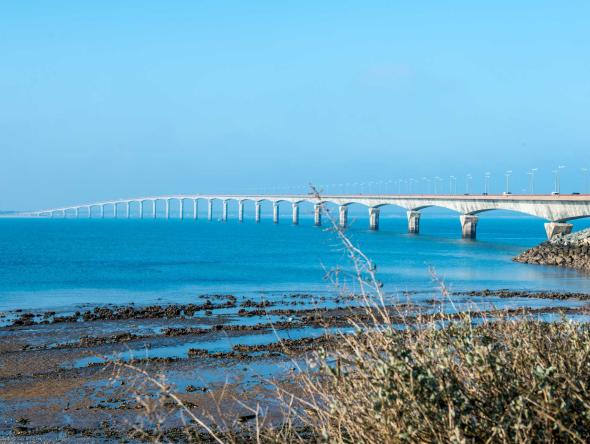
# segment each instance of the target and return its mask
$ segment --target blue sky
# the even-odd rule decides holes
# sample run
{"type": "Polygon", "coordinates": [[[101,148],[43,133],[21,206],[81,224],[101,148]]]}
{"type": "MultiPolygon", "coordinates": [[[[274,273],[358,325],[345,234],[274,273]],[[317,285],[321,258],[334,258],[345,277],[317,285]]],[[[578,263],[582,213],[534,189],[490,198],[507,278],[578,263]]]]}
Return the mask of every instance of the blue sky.
{"type": "Polygon", "coordinates": [[[513,192],[527,187],[527,170],[538,167],[537,190],[551,191],[553,169],[564,164],[562,191],[582,191],[581,167],[590,167],[590,2],[520,1],[325,2],[123,1],[26,1],[0,2],[0,209],[29,209],[106,198],[185,192],[248,192],[290,187],[431,177],[459,176],[458,191],[463,191],[465,174],[473,174],[473,191],[481,191],[485,171],[492,172],[492,191],[503,191],[503,172],[513,170],[513,192]]]}

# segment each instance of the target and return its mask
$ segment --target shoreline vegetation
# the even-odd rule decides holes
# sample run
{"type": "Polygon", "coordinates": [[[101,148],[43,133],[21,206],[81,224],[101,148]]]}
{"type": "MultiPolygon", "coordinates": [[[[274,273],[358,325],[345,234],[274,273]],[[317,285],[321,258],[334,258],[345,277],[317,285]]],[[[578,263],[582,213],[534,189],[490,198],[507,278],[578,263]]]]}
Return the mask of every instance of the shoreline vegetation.
{"type": "Polygon", "coordinates": [[[410,292],[394,298],[384,292],[376,267],[333,222],[333,226],[354,271],[328,270],[325,277],[341,291],[336,297],[297,293],[261,301],[228,295],[203,295],[190,304],[99,306],[69,313],[18,311],[4,314],[0,331],[0,438],[48,441],[86,439],[102,442],[330,443],[421,442],[588,442],[590,435],[590,294],[515,290],[479,290],[451,293],[433,270],[431,275],[438,290],[429,296],[410,292]],[[518,301],[518,308],[500,301],[518,301]]]}

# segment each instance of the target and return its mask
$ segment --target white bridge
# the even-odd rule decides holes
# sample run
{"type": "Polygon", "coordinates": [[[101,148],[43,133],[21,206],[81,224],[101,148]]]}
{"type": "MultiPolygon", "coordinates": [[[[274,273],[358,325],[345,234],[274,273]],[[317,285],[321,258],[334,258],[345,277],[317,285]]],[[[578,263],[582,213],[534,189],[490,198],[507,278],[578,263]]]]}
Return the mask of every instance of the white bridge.
{"type": "Polygon", "coordinates": [[[208,210],[208,220],[212,220],[214,201],[222,204],[222,220],[226,221],[228,217],[228,202],[236,201],[238,205],[238,221],[244,221],[244,202],[251,201],[255,203],[255,220],[259,223],[261,214],[261,203],[265,201],[272,203],[273,211],[273,222],[279,223],[279,202],[290,202],[292,206],[292,223],[299,224],[299,203],[308,202],[314,204],[314,220],[316,225],[321,225],[323,212],[326,204],[330,203],[338,206],[338,222],[341,227],[347,226],[348,205],[361,204],[369,209],[369,228],[376,231],[379,227],[379,217],[380,207],[392,205],[407,209],[408,231],[412,233],[419,233],[420,210],[429,207],[441,207],[456,211],[460,216],[463,238],[476,238],[477,214],[485,211],[498,210],[514,211],[542,218],[547,221],[545,227],[549,238],[559,233],[570,233],[573,226],[566,221],[590,216],[590,195],[511,195],[322,195],[321,197],[309,195],[183,195],[154,196],[131,199],[112,200],[80,205],[17,213],[12,217],[105,217],[105,208],[112,207],[112,218],[131,218],[131,207],[137,208],[135,217],[144,218],[148,217],[156,218],[158,203],[164,206],[165,217],[170,218],[170,201],[179,201],[180,218],[190,217],[197,220],[199,201],[206,201],[208,210]]]}

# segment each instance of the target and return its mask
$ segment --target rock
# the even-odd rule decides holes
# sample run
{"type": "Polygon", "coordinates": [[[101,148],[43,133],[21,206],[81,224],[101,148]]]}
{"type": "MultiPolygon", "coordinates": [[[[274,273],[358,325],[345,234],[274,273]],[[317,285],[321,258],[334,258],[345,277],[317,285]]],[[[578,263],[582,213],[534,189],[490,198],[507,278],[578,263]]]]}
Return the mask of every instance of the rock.
{"type": "Polygon", "coordinates": [[[554,265],[578,269],[586,271],[590,271],[590,229],[586,229],[578,232],[567,235],[557,235],[549,241],[547,241],[522,253],[513,259],[516,262],[547,265],[554,265]]]}

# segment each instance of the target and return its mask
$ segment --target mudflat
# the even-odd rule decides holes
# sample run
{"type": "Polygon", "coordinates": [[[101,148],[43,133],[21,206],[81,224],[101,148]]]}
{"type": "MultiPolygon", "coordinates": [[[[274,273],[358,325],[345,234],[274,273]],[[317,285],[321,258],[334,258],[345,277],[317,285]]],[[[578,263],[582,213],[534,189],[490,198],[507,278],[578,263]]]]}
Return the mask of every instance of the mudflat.
{"type": "MultiPolygon", "coordinates": [[[[118,438],[140,439],[135,430],[141,429],[155,403],[169,414],[162,423],[169,434],[181,429],[185,423],[175,403],[138,371],[160,378],[197,415],[217,423],[248,423],[253,417],[250,409],[261,405],[267,418],[280,423],[281,413],[276,401],[276,384],[286,384],[304,363],[306,355],[333,345],[333,332],[352,331],[351,318],[368,324],[372,320],[361,295],[343,296],[293,293],[255,299],[221,294],[196,296],[194,302],[186,304],[82,306],[60,311],[29,311],[24,308],[2,313],[0,332],[0,437],[47,439],[85,438],[96,440],[118,438]],[[121,363],[129,364],[139,371],[124,367],[121,363]]],[[[547,318],[566,316],[586,320],[590,315],[590,295],[582,293],[532,292],[517,290],[481,290],[453,294],[449,302],[435,293],[408,292],[402,295],[392,295],[384,304],[394,323],[419,322],[422,314],[447,314],[470,309],[478,316],[494,317],[499,311],[547,318]]]]}

